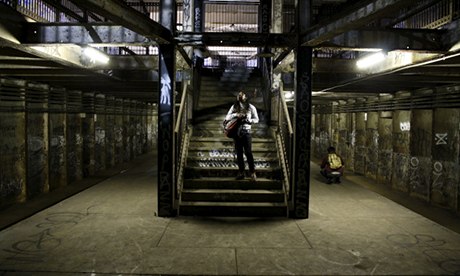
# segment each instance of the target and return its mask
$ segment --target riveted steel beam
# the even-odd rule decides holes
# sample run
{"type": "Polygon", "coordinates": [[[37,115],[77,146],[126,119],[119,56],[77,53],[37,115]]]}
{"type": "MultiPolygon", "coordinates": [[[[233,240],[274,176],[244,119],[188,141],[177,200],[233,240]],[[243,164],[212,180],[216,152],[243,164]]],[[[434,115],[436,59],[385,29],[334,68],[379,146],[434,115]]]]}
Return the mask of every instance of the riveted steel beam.
{"type": "Polygon", "coordinates": [[[378,18],[395,12],[407,6],[415,4],[413,0],[369,0],[362,3],[362,5],[350,11],[346,11],[334,17],[334,19],[328,20],[327,23],[314,26],[304,33],[301,34],[301,44],[304,46],[316,46],[329,40],[338,35],[363,26],[368,23],[369,23],[378,18]]]}
{"type": "Polygon", "coordinates": [[[280,48],[287,47],[294,47],[297,42],[297,38],[296,34],[277,34],[247,33],[193,33],[183,33],[178,35],[175,39],[179,45],[185,45],[192,46],[196,45],[217,46],[229,46],[266,47],[280,48]]]}
{"type": "Polygon", "coordinates": [[[91,44],[94,46],[124,46],[129,44],[131,46],[142,46],[157,45],[156,41],[154,41],[131,30],[122,26],[103,23],[33,23],[28,23],[26,30],[26,36],[22,42],[25,44],[42,44],[57,43],[64,44],[68,43],[79,44],[91,44]],[[95,31],[100,41],[96,41],[89,31],[90,28],[95,31]]]}
{"type": "Polygon", "coordinates": [[[377,48],[389,50],[401,50],[424,51],[443,51],[447,50],[443,45],[442,40],[442,36],[447,32],[443,30],[401,29],[385,29],[381,30],[369,29],[363,29],[361,30],[353,30],[339,35],[330,40],[330,43],[324,44],[336,49],[351,50],[355,50],[360,51],[364,49],[375,49],[377,48]]]}
{"type": "Polygon", "coordinates": [[[122,1],[108,0],[82,0],[77,2],[79,6],[92,11],[104,17],[109,19],[115,23],[122,25],[143,36],[150,38],[160,44],[168,44],[172,42],[172,32],[158,23],[152,20],[147,16],[139,12],[127,5],[122,1]]]}

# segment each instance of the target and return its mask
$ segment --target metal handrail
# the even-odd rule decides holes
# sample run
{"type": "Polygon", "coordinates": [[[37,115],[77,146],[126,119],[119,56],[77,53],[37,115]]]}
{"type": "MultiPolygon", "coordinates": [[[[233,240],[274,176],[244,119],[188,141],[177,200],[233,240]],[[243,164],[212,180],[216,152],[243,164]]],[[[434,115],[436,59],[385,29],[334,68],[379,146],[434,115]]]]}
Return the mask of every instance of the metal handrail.
{"type": "Polygon", "coordinates": [[[188,148],[191,130],[189,125],[188,125],[190,110],[188,110],[192,108],[191,98],[188,93],[189,83],[184,81],[183,89],[180,103],[174,130],[175,134],[176,143],[177,161],[178,166],[176,168],[175,174],[176,191],[175,196],[177,205],[176,206],[178,209],[178,204],[180,201],[180,196],[182,191],[183,183],[183,174],[186,163],[188,152],[188,148]]]}
{"type": "Polygon", "coordinates": [[[293,157],[292,153],[293,139],[294,134],[293,129],[291,122],[290,116],[287,105],[284,95],[282,91],[280,91],[280,99],[278,108],[280,109],[278,116],[278,122],[277,141],[279,149],[280,160],[280,164],[283,171],[283,180],[285,188],[287,200],[291,198],[292,193],[290,187],[291,177],[291,173],[293,170],[293,157]],[[285,128],[282,126],[286,126],[285,128]]]}
{"type": "Polygon", "coordinates": [[[288,109],[286,100],[285,99],[284,93],[281,91],[280,90],[280,95],[281,101],[280,103],[283,111],[284,117],[285,119],[286,117],[287,128],[288,126],[289,135],[293,135],[293,129],[288,109]]]}
{"type": "Polygon", "coordinates": [[[188,86],[188,82],[184,82],[185,84],[183,87],[182,95],[181,97],[181,101],[178,114],[177,113],[177,117],[175,127],[175,133],[178,133],[180,129],[182,118],[183,113],[185,108],[187,92],[188,86]]]}
{"type": "Polygon", "coordinates": [[[276,133],[276,140],[277,146],[280,150],[278,151],[279,155],[279,159],[281,160],[281,167],[283,174],[283,185],[285,192],[285,200],[287,203],[290,189],[290,183],[289,179],[290,175],[289,174],[289,170],[287,167],[287,162],[284,161],[286,158],[284,147],[284,143],[280,133],[276,133]]]}

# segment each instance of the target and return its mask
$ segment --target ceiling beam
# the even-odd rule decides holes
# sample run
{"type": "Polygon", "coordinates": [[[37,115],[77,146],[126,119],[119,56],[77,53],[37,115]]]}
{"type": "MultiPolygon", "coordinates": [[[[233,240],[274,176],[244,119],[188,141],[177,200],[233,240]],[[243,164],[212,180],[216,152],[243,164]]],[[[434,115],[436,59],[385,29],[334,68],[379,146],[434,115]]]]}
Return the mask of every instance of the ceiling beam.
{"type": "Polygon", "coordinates": [[[272,47],[276,48],[293,47],[297,42],[297,36],[294,34],[277,34],[273,33],[269,34],[255,33],[242,33],[238,32],[226,33],[214,33],[210,32],[206,33],[197,33],[187,32],[179,34],[175,39],[179,45],[196,46],[228,46],[251,47],[272,47]]]}
{"type": "Polygon", "coordinates": [[[128,44],[131,46],[144,46],[157,45],[156,42],[129,29],[122,26],[104,23],[96,23],[28,23],[26,26],[26,34],[21,42],[24,44],[46,44],[55,43],[66,44],[70,43],[77,44],[90,44],[93,46],[127,46],[128,44]],[[96,36],[89,31],[92,30],[96,33],[96,36]]]}
{"type": "Polygon", "coordinates": [[[338,48],[344,50],[353,50],[362,51],[366,49],[402,50],[421,51],[444,51],[449,50],[443,46],[442,37],[447,31],[442,30],[420,29],[362,29],[360,30],[353,30],[339,35],[330,40],[330,43],[324,44],[329,48],[338,48]]]}
{"type": "Polygon", "coordinates": [[[135,10],[122,1],[110,0],[81,0],[77,1],[79,6],[92,11],[116,23],[126,27],[141,35],[151,39],[155,41],[159,44],[169,44],[173,40],[171,32],[160,24],[154,21],[147,16],[135,10]]]}
{"type": "Polygon", "coordinates": [[[369,0],[364,2],[361,6],[356,8],[351,11],[346,11],[337,15],[327,21],[329,23],[315,25],[305,33],[301,35],[300,42],[302,46],[310,46],[314,47],[331,39],[338,35],[363,26],[378,18],[398,11],[402,8],[415,3],[411,0],[369,0]]]}

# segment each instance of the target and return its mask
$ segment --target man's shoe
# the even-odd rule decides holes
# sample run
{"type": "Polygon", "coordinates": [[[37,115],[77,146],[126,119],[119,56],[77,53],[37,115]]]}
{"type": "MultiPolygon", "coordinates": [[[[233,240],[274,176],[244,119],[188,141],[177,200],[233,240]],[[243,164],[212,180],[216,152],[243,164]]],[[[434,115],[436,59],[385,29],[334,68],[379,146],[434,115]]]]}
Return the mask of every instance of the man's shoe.
{"type": "Polygon", "coordinates": [[[328,184],[332,184],[332,179],[328,179],[326,183],[328,184]]]}
{"type": "Polygon", "coordinates": [[[335,183],[340,184],[341,182],[339,178],[338,177],[335,181],[335,183]]]}
{"type": "Polygon", "coordinates": [[[238,173],[237,178],[236,176],[236,180],[240,180],[244,179],[245,175],[244,177],[244,173],[238,173]]]}
{"type": "Polygon", "coordinates": [[[251,180],[255,182],[257,179],[256,174],[254,171],[251,175],[251,180]]]}

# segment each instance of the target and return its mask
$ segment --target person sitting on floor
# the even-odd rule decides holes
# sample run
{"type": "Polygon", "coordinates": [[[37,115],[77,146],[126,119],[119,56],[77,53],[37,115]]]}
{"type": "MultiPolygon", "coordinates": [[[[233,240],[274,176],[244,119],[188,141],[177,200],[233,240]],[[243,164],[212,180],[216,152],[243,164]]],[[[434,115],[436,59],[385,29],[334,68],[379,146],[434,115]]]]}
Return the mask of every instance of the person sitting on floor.
{"type": "Polygon", "coordinates": [[[331,146],[327,149],[328,153],[323,159],[321,165],[321,174],[325,177],[327,178],[327,183],[330,184],[334,182],[337,183],[341,183],[340,178],[343,174],[344,167],[344,163],[342,157],[336,153],[336,152],[335,148],[331,146]]]}

